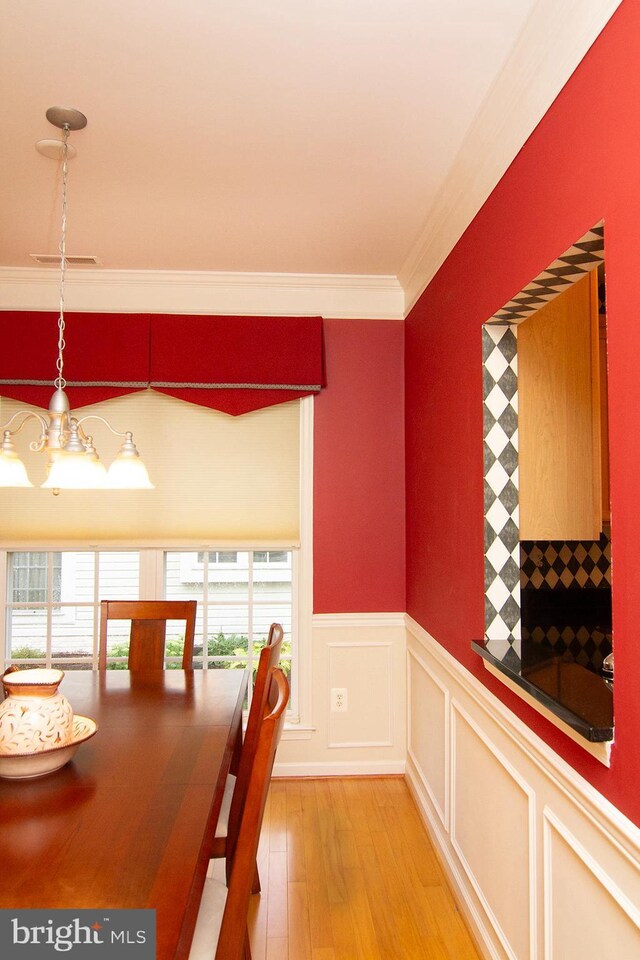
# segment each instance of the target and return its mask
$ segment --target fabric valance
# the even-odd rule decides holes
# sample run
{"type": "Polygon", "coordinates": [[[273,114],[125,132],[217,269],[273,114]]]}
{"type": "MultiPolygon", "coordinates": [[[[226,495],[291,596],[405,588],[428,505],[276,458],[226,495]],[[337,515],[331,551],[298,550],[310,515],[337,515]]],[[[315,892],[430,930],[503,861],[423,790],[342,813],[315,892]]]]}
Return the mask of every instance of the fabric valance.
{"type": "MultiPolygon", "coordinates": [[[[150,319],[149,315],[123,314],[67,313],[65,319],[64,377],[67,382],[66,389],[73,409],[147,388],[149,383],[149,355],[150,319]]],[[[0,314],[3,347],[0,353],[0,395],[47,409],[54,389],[58,349],[58,314],[49,312],[5,311],[0,314]]]]}
{"type": "Polygon", "coordinates": [[[151,317],[150,385],[154,389],[187,401],[236,415],[319,392],[325,383],[322,319],[318,317],[298,317],[176,316],[151,317]]]}
{"type": "MultiPolygon", "coordinates": [[[[64,371],[70,402],[73,409],[150,387],[183,400],[236,415],[319,392],[325,383],[322,319],[318,317],[258,317],[67,313],[64,371]]],[[[4,346],[0,356],[0,395],[48,408],[56,372],[57,344],[57,314],[20,311],[0,312],[4,346]]]]}

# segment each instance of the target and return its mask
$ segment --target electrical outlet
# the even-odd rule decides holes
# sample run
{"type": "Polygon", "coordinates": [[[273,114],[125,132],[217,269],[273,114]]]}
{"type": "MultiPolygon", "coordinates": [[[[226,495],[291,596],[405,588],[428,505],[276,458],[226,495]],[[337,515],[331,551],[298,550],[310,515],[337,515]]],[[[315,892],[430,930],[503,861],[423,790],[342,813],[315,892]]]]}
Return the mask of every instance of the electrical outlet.
{"type": "Polygon", "coordinates": [[[348,708],[347,703],[347,688],[332,688],[331,693],[331,712],[346,712],[348,708]]]}

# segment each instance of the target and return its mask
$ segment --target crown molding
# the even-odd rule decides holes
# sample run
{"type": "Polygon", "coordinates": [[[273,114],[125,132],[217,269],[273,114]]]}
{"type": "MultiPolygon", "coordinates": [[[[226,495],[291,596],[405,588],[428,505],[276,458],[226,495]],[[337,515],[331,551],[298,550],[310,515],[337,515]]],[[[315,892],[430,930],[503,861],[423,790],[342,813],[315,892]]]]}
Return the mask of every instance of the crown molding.
{"type": "MultiPolygon", "coordinates": [[[[122,271],[79,268],[69,268],[66,275],[65,304],[69,311],[233,315],[319,315],[326,318],[403,320],[404,315],[404,293],[395,276],[197,272],[193,271],[122,271]]],[[[0,267],[0,309],[57,310],[59,273],[49,268],[16,268],[0,267]]]]}
{"type": "Polygon", "coordinates": [[[623,0],[538,0],[506,62],[469,129],[455,160],[437,195],[418,238],[397,275],[405,293],[405,317],[412,308],[551,104],[623,0]]]}

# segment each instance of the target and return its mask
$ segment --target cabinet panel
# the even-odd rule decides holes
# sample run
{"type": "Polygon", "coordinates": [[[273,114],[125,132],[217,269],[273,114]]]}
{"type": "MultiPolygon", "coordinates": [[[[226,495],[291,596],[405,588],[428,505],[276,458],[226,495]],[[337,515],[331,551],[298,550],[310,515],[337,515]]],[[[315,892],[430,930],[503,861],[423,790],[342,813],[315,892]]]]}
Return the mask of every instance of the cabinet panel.
{"type": "Polygon", "coordinates": [[[518,326],[519,483],[520,491],[520,540],[597,540],[601,529],[600,403],[597,301],[597,278],[594,270],[518,326]]]}
{"type": "Polygon", "coordinates": [[[602,450],[601,463],[602,491],[602,519],[605,524],[610,522],[609,462],[608,449],[608,384],[606,326],[606,316],[602,314],[599,317],[599,363],[601,450],[602,450]]]}

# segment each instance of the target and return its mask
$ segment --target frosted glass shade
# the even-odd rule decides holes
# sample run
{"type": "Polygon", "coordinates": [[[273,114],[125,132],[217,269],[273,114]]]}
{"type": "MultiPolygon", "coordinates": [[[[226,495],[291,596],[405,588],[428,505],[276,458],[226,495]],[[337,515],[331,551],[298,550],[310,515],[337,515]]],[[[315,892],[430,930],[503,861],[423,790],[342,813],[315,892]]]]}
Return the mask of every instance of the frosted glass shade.
{"type": "Polygon", "coordinates": [[[46,489],[98,489],[105,488],[106,470],[103,464],[96,458],[88,456],[84,453],[62,452],[54,461],[50,468],[48,477],[41,486],[46,489]]]}
{"type": "Polygon", "coordinates": [[[132,456],[128,454],[120,454],[112,463],[107,472],[105,485],[109,489],[154,489],[154,485],[150,481],[147,470],[142,460],[137,456],[132,456]]]}
{"type": "Polygon", "coordinates": [[[0,450],[0,487],[34,487],[28,477],[25,466],[19,456],[12,450],[0,450]]]}

